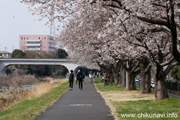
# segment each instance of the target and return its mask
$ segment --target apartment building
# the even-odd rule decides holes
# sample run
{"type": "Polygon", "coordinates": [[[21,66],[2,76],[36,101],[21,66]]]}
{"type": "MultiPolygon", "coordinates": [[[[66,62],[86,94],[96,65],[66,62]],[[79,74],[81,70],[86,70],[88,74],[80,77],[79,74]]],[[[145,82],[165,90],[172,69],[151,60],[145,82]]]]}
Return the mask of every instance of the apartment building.
{"type": "Polygon", "coordinates": [[[53,37],[51,37],[48,35],[19,35],[19,49],[23,51],[34,51],[38,52],[42,51],[51,52],[55,51],[55,47],[53,37]]]}

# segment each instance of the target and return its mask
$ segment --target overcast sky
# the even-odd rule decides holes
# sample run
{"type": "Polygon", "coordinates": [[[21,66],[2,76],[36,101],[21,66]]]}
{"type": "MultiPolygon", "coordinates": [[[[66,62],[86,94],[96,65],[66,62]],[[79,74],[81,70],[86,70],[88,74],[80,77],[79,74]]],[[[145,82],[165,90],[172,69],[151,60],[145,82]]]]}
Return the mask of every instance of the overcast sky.
{"type": "Polygon", "coordinates": [[[27,6],[21,3],[20,4],[20,0],[3,0],[0,5],[0,51],[4,51],[5,49],[5,47],[7,47],[6,51],[11,52],[12,52],[14,46],[14,49],[19,49],[19,35],[24,34],[41,34],[39,35],[45,34],[49,34],[50,30],[50,28],[49,27],[45,25],[46,21],[46,20],[41,21],[37,20],[39,19],[39,16],[32,15],[32,13],[28,11],[28,10],[27,6]]]}

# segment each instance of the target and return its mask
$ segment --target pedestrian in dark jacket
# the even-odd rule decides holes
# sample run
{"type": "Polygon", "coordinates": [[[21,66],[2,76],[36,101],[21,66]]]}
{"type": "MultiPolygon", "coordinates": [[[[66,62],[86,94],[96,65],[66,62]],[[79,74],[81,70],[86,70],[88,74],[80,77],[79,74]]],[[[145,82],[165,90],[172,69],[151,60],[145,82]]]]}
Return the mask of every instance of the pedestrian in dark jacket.
{"type": "Polygon", "coordinates": [[[74,77],[73,70],[70,71],[69,80],[69,85],[71,91],[73,87],[74,77]]]}
{"type": "Polygon", "coordinates": [[[76,85],[78,82],[78,76],[77,78],[78,71],[76,74],[76,85]]]}
{"type": "Polygon", "coordinates": [[[83,88],[83,82],[84,76],[82,70],[80,70],[82,69],[78,70],[77,78],[79,83],[79,89],[82,90],[83,88]]]}

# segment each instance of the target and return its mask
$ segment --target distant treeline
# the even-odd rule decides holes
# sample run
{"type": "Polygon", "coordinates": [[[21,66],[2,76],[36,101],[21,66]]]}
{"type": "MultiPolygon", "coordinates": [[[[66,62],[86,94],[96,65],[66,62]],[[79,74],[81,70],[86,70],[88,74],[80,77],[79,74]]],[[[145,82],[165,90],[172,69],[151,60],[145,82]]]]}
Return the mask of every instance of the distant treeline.
{"type": "Polygon", "coordinates": [[[12,58],[62,58],[60,59],[67,58],[68,56],[68,54],[65,50],[61,49],[57,49],[57,50],[53,52],[39,51],[41,52],[37,51],[38,52],[34,51],[26,51],[24,52],[18,49],[15,49],[12,53],[12,58]]]}

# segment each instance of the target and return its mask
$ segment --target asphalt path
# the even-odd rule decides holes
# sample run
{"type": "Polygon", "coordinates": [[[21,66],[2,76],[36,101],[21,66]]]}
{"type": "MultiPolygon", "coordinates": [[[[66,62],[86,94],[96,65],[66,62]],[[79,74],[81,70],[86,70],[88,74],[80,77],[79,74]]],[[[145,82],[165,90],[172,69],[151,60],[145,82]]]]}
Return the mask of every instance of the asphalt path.
{"type": "Polygon", "coordinates": [[[89,79],[86,79],[83,83],[83,90],[79,90],[77,84],[75,84],[73,90],[71,91],[69,90],[56,101],[55,103],[39,116],[34,120],[114,120],[114,118],[111,114],[109,107],[106,105],[104,100],[101,96],[96,90],[94,85],[91,83],[90,83],[89,79]]]}

